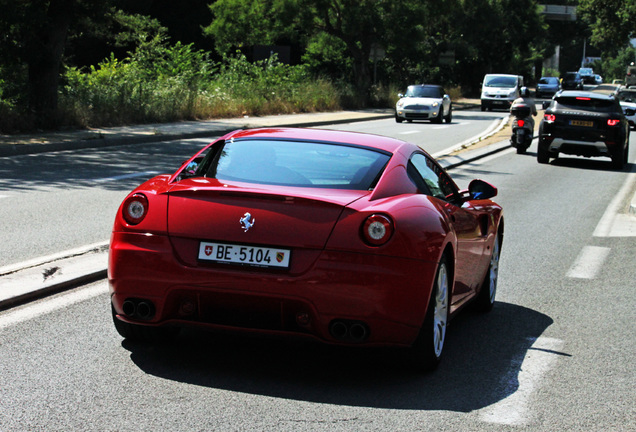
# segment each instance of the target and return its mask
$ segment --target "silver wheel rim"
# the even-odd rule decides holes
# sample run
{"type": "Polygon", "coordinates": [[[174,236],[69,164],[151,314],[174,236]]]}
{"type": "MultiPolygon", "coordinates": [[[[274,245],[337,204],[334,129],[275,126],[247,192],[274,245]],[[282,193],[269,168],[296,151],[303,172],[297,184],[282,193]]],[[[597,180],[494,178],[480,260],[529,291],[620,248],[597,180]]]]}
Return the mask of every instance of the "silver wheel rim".
{"type": "Polygon", "coordinates": [[[494,243],[492,256],[491,256],[489,272],[489,294],[490,302],[494,304],[496,293],[498,276],[499,258],[499,240],[500,239],[496,238],[494,243]]]}
{"type": "Polygon", "coordinates": [[[448,276],[446,267],[443,263],[439,269],[437,279],[437,289],[435,295],[435,302],[433,326],[433,333],[434,350],[436,357],[440,357],[443,349],[447,325],[448,311],[448,276]]]}

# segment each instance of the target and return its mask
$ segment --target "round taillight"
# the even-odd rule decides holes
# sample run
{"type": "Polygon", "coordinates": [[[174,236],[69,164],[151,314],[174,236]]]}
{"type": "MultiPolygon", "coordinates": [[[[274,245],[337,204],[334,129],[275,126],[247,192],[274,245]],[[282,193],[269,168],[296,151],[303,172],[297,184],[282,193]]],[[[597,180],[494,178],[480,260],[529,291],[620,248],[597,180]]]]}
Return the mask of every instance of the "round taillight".
{"type": "Polygon", "coordinates": [[[518,122],[518,127],[523,128],[525,124],[525,121],[523,119],[519,119],[518,122]]]}
{"type": "Polygon", "coordinates": [[[553,114],[546,114],[545,113],[544,118],[547,122],[555,122],[556,120],[556,116],[553,114]]]}
{"type": "Polygon", "coordinates": [[[370,245],[377,246],[385,244],[391,237],[394,231],[393,222],[386,216],[378,214],[375,214],[368,217],[365,221],[362,228],[362,234],[365,241],[370,245]]]}
{"type": "Polygon", "coordinates": [[[143,194],[135,193],[126,199],[124,203],[123,210],[123,216],[127,223],[134,225],[138,224],[144,219],[148,212],[148,207],[149,207],[147,198],[143,194]]]}

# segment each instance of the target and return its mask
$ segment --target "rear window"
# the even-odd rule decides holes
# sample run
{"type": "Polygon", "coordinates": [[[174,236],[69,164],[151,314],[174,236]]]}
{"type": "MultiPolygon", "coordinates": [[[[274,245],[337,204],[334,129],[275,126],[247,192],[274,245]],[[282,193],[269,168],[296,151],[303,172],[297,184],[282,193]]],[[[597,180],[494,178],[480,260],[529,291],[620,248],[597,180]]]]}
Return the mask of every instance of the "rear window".
{"type": "Polygon", "coordinates": [[[600,99],[585,97],[577,97],[569,96],[567,97],[560,97],[556,99],[557,104],[562,108],[567,108],[591,110],[607,112],[611,112],[615,109],[615,104],[613,100],[600,99]]]}
{"type": "Polygon", "coordinates": [[[209,153],[201,164],[199,175],[224,181],[230,181],[291,186],[364,190],[372,189],[390,158],[389,154],[371,149],[334,144],[299,141],[246,139],[225,142],[221,148],[209,153]]]}
{"type": "Polygon", "coordinates": [[[557,82],[556,78],[542,78],[539,80],[539,84],[552,84],[557,82]]]}

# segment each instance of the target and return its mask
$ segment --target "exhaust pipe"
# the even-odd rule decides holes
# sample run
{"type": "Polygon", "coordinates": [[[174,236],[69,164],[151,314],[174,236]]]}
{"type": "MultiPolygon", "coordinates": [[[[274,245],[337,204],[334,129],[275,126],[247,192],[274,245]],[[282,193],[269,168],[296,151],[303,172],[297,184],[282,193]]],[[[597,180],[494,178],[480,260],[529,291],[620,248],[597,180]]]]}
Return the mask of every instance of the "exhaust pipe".
{"type": "Polygon", "coordinates": [[[347,342],[360,343],[365,341],[369,335],[369,331],[368,327],[365,323],[360,321],[339,320],[335,320],[330,323],[329,329],[331,336],[338,340],[347,342]]]}
{"type": "Polygon", "coordinates": [[[123,308],[123,312],[125,315],[130,317],[134,317],[136,313],[136,303],[129,299],[124,301],[122,308],[123,308]]]}
{"type": "Polygon", "coordinates": [[[125,300],[122,306],[123,312],[127,317],[134,318],[142,320],[148,320],[153,318],[155,314],[155,308],[153,303],[148,300],[130,298],[125,300]]]}
{"type": "Polygon", "coordinates": [[[138,318],[145,320],[151,319],[153,315],[154,317],[154,306],[150,302],[142,300],[138,303],[137,308],[137,314],[138,318]]]}
{"type": "Polygon", "coordinates": [[[347,325],[342,321],[333,321],[330,327],[330,332],[333,337],[340,340],[346,339],[349,330],[347,325]]]}
{"type": "Polygon", "coordinates": [[[367,336],[368,332],[367,327],[363,324],[358,322],[354,322],[350,327],[349,331],[349,335],[351,339],[355,342],[361,342],[365,340],[367,336]]]}

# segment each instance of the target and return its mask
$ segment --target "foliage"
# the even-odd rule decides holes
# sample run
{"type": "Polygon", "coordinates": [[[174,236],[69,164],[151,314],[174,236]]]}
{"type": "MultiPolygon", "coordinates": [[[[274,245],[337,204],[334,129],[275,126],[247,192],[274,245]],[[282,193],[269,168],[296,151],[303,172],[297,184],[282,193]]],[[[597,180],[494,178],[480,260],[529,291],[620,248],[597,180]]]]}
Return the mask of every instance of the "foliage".
{"type": "Polygon", "coordinates": [[[140,47],[126,59],[121,61],[112,56],[87,72],[74,68],[68,69],[61,104],[69,123],[85,126],[97,126],[133,123],[160,122],[189,119],[338,109],[336,91],[327,81],[314,79],[304,66],[291,66],[278,63],[275,57],[261,62],[251,63],[241,54],[225,58],[220,66],[210,61],[206,53],[194,50],[192,46],[178,43],[172,46],[162,43],[158,45],[140,47]]]}
{"type": "Polygon", "coordinates": [[[589,24],[592,31],[591,40],[593,44],[603,49],[611,54],[615,54],[625,46],[631,37],[636,36],[636,0],[580,0],[578,10],[589,24]]]}
{"type": "Polygon", "coordinates": [[[625,47],[614,56],[604,56],[601,61],[594,62],[591,66],[594,70],[594,72],[601,75],[605,82],[612,82],[612,80],[617,79],[624,80],[625,78],[627,66],[634,62],[636,59],[636,50],[632,47],[625,47]]]}

